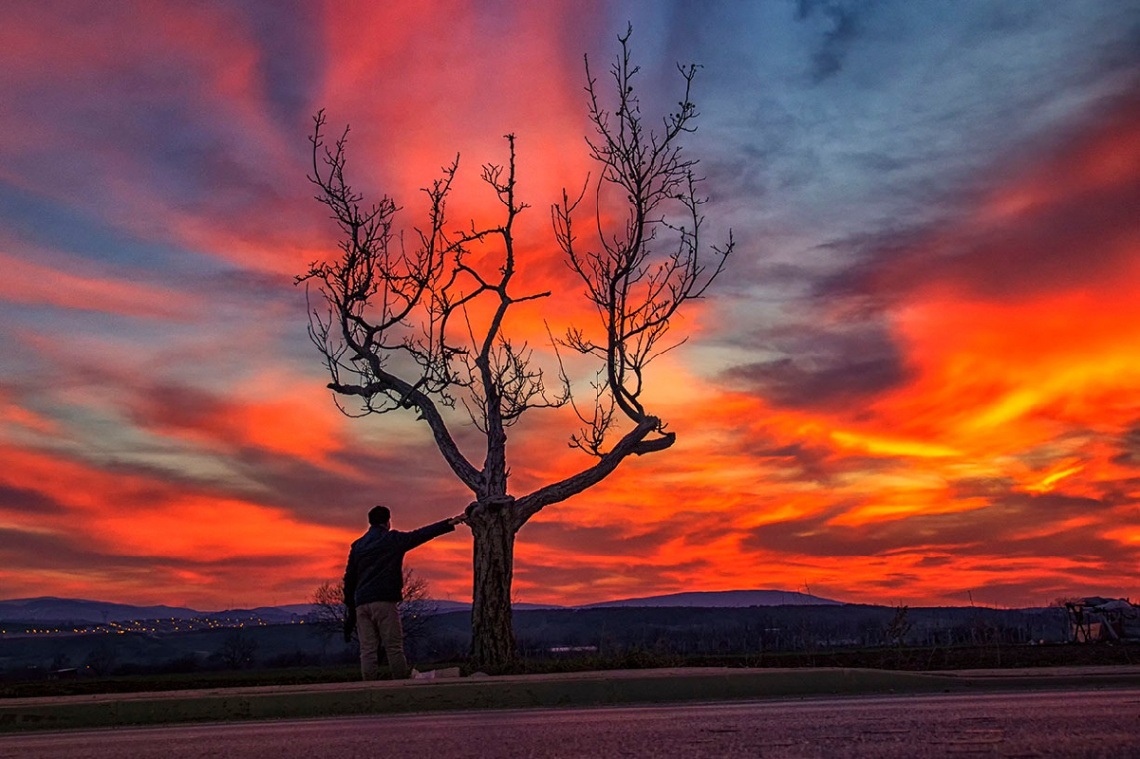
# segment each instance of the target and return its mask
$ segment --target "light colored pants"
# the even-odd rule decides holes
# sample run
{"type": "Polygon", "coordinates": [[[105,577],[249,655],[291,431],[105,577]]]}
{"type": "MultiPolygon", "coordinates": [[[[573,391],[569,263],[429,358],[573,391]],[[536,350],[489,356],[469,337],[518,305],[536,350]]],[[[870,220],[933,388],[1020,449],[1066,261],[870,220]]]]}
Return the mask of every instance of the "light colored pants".
{"type": "Polygon", "coordinates": [[[363,680],[379,680],[379,649],[383,644],[394,679],[405,679],[408,675],[408,667],[403,648],[403,636],[397,602],[373,602],[357,606],[357,629],[360,645],[360,658],[363,680]]]}

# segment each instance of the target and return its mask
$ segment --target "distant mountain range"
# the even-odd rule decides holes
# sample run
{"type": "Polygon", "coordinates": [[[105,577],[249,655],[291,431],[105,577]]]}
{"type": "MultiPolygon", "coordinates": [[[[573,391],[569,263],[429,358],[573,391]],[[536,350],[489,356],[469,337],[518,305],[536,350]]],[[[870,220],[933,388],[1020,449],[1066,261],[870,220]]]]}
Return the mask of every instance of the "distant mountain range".
{"type": "Polygon", "coordinates": [[[797,592],[770,590],[734,590],[730,591],[700,592],[687,592],[588,604],[579,608],[644,607],[728,608],[743,608],[755,606],[764,606],[843,605],[842,602],[797,592]]]}
{"type": "Polygon", "coordinates": [[[141,606],[77,599],[66,599],[51,597],[34,598],[0,601],[0,621],[88,622],[93,623],[113,622],[135,619],[154,619],[165,618],[186,619],[200,616],[199,612],[187,608],[163,606],[141,606]]]}
{"type": "Polygon", "coordinates": [[[79,599],[65,599],[50,597],[0,601],[0,621],[102,623],[136,620],[169,619],[202,619],[229,620],[255,618],[268,623],[288,623],[309,613],[312,608],[310,604],[305,604],[230,610],[215,612],[205,612],[183,607],[158,606],[143,606],[79,599]]]}
{"type": "MultiPolygon", "coordinates": [[[[100,623],[147,619],[209,619],[228,620],[253,617],[268,623],[288,623],[311,612],[312,604],[299,604],[206,612],[183,607],[158,606],[142,606],[78,599],[40,598],[0,600],[0,621],[100,623]]],[[[518,610],[577,608],[647,607],[738,608],[755,606],[808,605],[842,605],[842,602],[796,592],[769,590],[735,590],[708,592],[689,592],[603,602],[572,607],[537,604],[517,603],[512,606],[518,610]]],[[[439,612],[465,611],[471,607],[469,603],[440,600],[435,602],[439,612]]]]}

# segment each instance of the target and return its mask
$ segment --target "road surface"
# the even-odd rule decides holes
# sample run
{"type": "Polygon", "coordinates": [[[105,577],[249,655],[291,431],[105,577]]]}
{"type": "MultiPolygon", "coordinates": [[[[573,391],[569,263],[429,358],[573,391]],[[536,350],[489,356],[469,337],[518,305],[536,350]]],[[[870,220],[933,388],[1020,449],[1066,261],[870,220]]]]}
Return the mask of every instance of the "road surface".
{"type": "Polygon", "coordinates": [[[924,757],[1140,757],[1140,688],[1097,691],[1026,692],[1005,694],[820,698],[791,701],[726,702],[664,706],[489,711],[59,732],[0,737],[0,759],[55,757],[78,759],[201,757],[245,759],[252,757],[333,757],[340,759],[383,757],[428,757],[435,759],[594,757],[715,759],[805,757],[869,757],[917,759],[924,757]]]}

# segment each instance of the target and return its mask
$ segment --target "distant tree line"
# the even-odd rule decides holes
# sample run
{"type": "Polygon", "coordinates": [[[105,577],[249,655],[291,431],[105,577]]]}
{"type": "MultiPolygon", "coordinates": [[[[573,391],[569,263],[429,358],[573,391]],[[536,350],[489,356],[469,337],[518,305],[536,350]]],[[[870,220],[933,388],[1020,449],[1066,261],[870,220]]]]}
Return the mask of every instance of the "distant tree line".
{"type": "MultiPolygon", "coordinates": [[[[876,661],[871,664],[909,666],[908,652],[974,647],[993,650],[992,662],[1009,661],[1009,651],[1035,642],[1058,643],[1070,641],[1069,617],[1063,608],[1012,610],[967,607],[919,608],[846,605],[731,608],[630,608],[530,610],[513,612],[519,652],[523,660],[594,656],[600,666],[661,666],[694,658],[739,657],[742,663],[762,664],[765,657],[796,653],[825,656],[837,651],[878,650],[894,654],[899,661],[876,661]]],[[[73,670],[86,676],[306,667],[353,666],[358,656],[356,644],[344,644],[337,625],[329,624],[255,626],[159,635],[69,636],[0,640],[0,677],[41,679],[56,671],[73,670]]],[[[469,612],[434,613],[411,597],[415,633],[405,644],[411,660],[421,663],[466,661],[470,643],[469,612]]]]}
{"type": "MultiPolygon", "coordinates": [[[[515,626],[521,655],[534,657],[549,653],[552,648],[594,649],[601,655],[620,655],[634,649],[682,656],[807,651],[837,648],[1014,645],[1041,641],[1060,642],[1069,640],[1068,620],[1062,609],[1007,610],[983,608],[917,608],[846,605],[730,608],[622,608],[566,610],[531,610],[515,612],[515,626]]],[[[435,616],[428,635],[437,651],[465,651],[465,613],[456,612],[435,616]]]]}

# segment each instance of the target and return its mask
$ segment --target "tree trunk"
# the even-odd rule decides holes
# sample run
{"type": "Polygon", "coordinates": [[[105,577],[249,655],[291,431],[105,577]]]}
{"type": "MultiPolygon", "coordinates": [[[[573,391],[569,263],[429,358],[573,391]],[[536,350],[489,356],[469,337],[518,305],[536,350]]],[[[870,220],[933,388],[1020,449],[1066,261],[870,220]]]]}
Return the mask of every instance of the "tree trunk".
{"type": "Polygon", "coordinates": [[[511,590],[513,574],[514,533],[511,510],[507,508],[487,509],[472,521],[474,578],[472,616],[472,661],[475,666],[486,671],[500,672],[508,668],[514,659],[515,647],[511,609],[511,590]]]}

